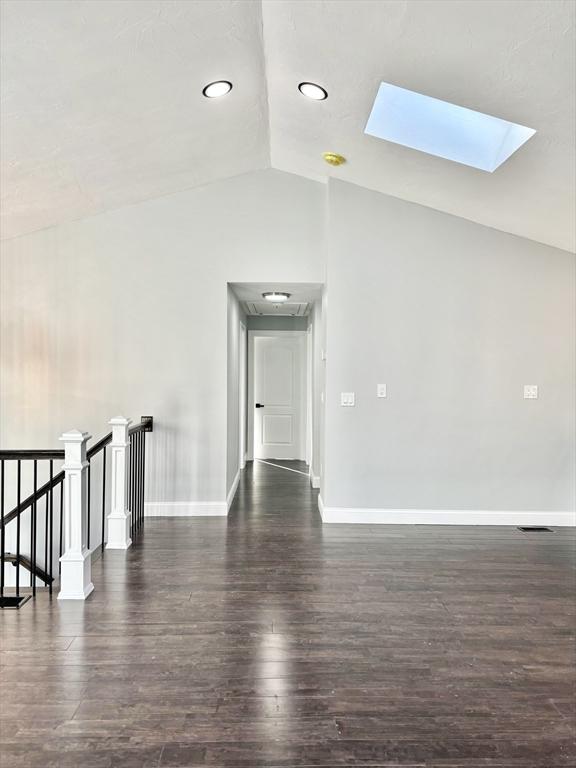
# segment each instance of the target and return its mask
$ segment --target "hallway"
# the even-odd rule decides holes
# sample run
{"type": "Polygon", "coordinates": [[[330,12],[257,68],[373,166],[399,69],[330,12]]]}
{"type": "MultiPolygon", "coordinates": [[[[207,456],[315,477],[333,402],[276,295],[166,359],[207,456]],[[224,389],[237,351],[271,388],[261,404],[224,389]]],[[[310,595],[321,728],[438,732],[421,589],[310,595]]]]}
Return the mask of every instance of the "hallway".
{"type": "Polygon", "coordinates": [[[574,647],[574,530],[560,529],[548,534],[526,534],[508,527],[323,526],[306,476],[262,463],[248,464],[228,518],[147,518],[144,534],[127,553],[109,551],[93,565],[94,594],[84,603],[55,601],[43,594],[20,611],[2,613],[0,690],[2,765],[31,768],[150,768],[154,766],[224,766],[238,768],[309,766],[431,766],[446,768],[555,768],[574,765],[572,704],[574,647]]]}

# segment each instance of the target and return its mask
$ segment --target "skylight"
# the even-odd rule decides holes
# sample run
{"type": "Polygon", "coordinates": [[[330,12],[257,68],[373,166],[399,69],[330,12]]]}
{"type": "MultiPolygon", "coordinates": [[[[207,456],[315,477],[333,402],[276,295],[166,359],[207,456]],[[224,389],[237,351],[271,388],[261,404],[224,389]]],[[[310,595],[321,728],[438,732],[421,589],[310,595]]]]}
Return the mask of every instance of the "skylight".
{"type": "Polygon", "coordinates": [[[447,102],[382,82],[379,88],[365,131],[369,135],[450,160],[486,171],[493,172],[537,132],[533,129],[447,102]]]}

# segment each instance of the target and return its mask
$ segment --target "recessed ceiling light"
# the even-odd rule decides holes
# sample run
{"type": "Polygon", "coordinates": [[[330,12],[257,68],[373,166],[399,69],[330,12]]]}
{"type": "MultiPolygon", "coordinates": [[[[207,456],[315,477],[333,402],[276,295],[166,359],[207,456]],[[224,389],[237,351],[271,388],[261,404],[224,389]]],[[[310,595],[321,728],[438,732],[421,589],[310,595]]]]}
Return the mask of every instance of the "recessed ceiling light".
{"type": "Polygon", "coordinates": [[[273,291],[271,292],[266,292],[261,295],[266,300],[273,303],[282,303],[288,301],[291,295],[290,293],[273,291]]]}
{"type": "Polygon", "coordinates": [[[327,91],[322,87],[316,84],[309,82],[302,82],[297,86],[301,94],[311,99],[316,100],[325,100],[328,96],[327,91]]]}
{"type": "Polygon", "coordinates": [[[231,82],[224,80],[213,82],[205,86],[202,91],[203,95],[208,98],[216,98],[225,95],[230,92],[233,86],[231,82]]]}
{"type": "Polygon", "coordinates": [[[507,121],[503,119],[382,82],[380,86],[365,130],[366,134],[433,155],[490,172],[494,171],[536,133],[534,129],[507,121]]]}

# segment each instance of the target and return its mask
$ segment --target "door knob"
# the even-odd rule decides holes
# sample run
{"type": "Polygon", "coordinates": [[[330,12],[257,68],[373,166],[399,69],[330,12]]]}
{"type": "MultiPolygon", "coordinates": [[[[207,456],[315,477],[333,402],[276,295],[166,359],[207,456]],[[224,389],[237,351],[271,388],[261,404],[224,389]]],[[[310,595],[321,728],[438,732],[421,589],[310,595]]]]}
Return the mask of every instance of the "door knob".
{"type": "Polygon", "coordinates": [[[264,406],[263,404],[257,403],[255,405],[256,408],[263,408],[264,406]]]}

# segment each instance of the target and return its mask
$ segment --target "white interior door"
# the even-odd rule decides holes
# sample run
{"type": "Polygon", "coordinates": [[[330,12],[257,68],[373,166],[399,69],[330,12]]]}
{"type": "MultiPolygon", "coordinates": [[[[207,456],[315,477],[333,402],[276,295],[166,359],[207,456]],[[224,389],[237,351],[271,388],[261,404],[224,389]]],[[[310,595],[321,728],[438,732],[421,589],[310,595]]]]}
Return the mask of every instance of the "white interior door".
{"type": "Polygon", "coordinates": [[[254,432],[253,436],[254,458],[266,458],[305,460],[305,426],[306,404],[305,390],[306,354],[306,333],[288,332],[271,333],[264,335],[253,335],[253,380],[254,432]]]}

